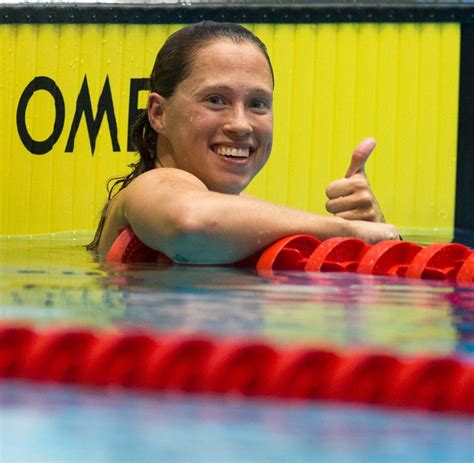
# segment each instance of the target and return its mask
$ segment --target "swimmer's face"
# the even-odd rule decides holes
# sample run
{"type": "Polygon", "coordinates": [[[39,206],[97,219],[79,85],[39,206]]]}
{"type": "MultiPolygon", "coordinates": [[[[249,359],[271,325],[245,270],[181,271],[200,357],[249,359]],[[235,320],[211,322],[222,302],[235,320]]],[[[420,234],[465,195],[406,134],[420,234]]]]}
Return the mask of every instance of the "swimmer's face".
{"type": "Polygon", "coordinates": [[[268,160],[272,145],[273,125],[273,112],[272,108],[273,86],[270,68],[264,56],[254,44],[246,42],[240,44],[224,39],[209,44],[200,49],[194,58],[189,76],[178,85],[174,94],[166,99],[157,94],[151,93],[149,103],[149,116],[152,127],[158,132],[158,159],[162,166],[183,169],[195,175],[212,191],[235,194],[242,191],[268,160]]]}

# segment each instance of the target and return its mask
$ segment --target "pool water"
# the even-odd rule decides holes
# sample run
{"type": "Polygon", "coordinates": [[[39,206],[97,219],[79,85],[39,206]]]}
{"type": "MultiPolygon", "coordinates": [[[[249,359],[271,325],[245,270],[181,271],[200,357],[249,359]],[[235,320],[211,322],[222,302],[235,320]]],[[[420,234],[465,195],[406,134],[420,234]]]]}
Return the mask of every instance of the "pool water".
{"type": "Polygon", "coordinates": [[[17,383],[0,386],[0,405],[2,409],[0,420],[1,441],[0,460],[20,462],[140,462],[233,462],[344,462],[359,463],[431,462],[467,463],[473,461],[473,422],[466,418],[399,411],[376,410],[364,407],[302,403],[294,404],[231,400],[207,397],[149,396],[113,391],[33,386],[17,383]]]}
{"type": "MultiPolygon", "coordinates": [[[[142,325],[161,331],[205,332],[224,337],[231,335],[262,336],[279,345],[295,342],[338,349],[366,346],[401,355],[428,353],[453,355],[465,362],[474,362],[474,287],[450,283],[345,274],[282,272],[260,275],[256,271],[214,267],[155,267],[147,265],[113,266],[100,264],[83,247],[86,237],[59,236],[52,237],[1,239],[0,244],[0,322],[28,322],[36,327],[57,326],[84,326],[96,329],[142,325]]],[[[474,461],[474,422],[467,417],[307,402],[291,403],[220,398],[140,395],[133,392],[83,389],[6,381],[0,384],[0,461],[233,461],[430,461],[463,462],[474,461]]]]}
{"type": "Polygon", "coordinates": [[[202,267],[176,266],[159,268],[149,265],[118,266],[101,264],[82,246],[83,240],[0,240],[0,266],[2,277],[0,284],[1,319],[33,322],[37,326],[56,324],[104,328],[114,326],[143,324],[158,330],[200,331],[222,336],[232,335],[260,335],[279,342],[301,341],[305,343],[338,347],[375,346],[397,353],[453,353],[470,358],[474,348],[474,323],[471,310],[474,304],[474,288],[453,283],[351,274],[290,272],[259,275],[256,271],[222,267],[202,267]]]}

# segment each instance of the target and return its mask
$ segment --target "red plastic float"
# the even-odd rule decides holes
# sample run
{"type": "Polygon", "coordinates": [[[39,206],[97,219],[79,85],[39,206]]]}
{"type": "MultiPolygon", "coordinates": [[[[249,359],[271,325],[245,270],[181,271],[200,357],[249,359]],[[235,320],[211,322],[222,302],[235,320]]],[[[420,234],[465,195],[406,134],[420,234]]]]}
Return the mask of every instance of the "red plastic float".
{"type": "Polygon", "coordinates": [[[443,280],[449,280],[454,281],[459,270],[470,253],[469,248],[460,244],[452,243],[447,244],[441,243],[437,243],[428,246],[417,253],[406,272],[406,277],[413,278],[417,278],[443,280]]]}
{"type": "Polygon", "coordinates": [[[448,410],[453,407],[453,397],[456,393],[459,382],[468,368],[456,359],[450,358],[436,357],[424,358],[414,358],[406,360],[405,364],[393,382],[388,399],[388,403],[395,406],[431,410],[435,411],[448,410]]]}
{"type": "Polygon", "coordinates": [[[80,384],[97,387],[144,388],[148,390],[281,398],[291,398],[344,401],[429,410],[474,414],[474,366],[457,359],[442,356],[426,358],[402,358],[384,352],[352,350],[336,352],[326,348],[300,347],[279,348],[265,340],[254,339],[224,340],[199,335],[177,334],[160,334],[138,330],[134,332],[96,332],[85,330],[67,330],[35,331],[24,327],[0,326],[0,378],[80,384]]]}
{"type": "Polygon", "coordinates": [[[467,413],[474,414],[474,365],[472,364],[466,366],[461,374],[457,378],[457,383],[447,398],[446,409],[448,410],[467,413]]]}
{"type": "Polygon", "coordinates": [[[137,386],[151,389],[188,392],[197,392],[202,390],[202,380],[204,369],[215,349],[215,343],[208,337],[200,335],[170,334],[163,337],[159,348],[152,353],[147,360],[138,377],[137,386]]]}
{"type": "Polygon", "coordinates": [[[132,333],[121,333],[113,332],[102,334],[98,339],[93,348],[84,355],[80,372],[80,383],[98,386],[118,386],[135,387],[141,373],[149,361],[150,355],[158,349],[162,340],[142,332],[132,333]]]}
{"type": "Polygon", "coordinates": [[[315,249],[320,245],[321,241],[313,236],[301,234],[288,236],[277,241],[266,248],[260,256],[256,265],[257,270],[261,271],[274,270],[298,270],[303,271],[309,258],[315,249]]]}
{"type": "Polygon", "coordinates": [[[21,368],[21,376],[30,379],[40,381],[50,381],[70,383],[78,383],[82,381],[82,370],[84,365],[84,361],[97,340],[96,336],[90,331],[83,329],[67,330],[53,330],[46,336],[39,336],[33,339],[29,346],[29,351],[21,368]]]}
{"type": "MultiPolygon", "coordinates": [[[[322,242],[311,235],[299,234],[285,237],[276,241],[261,252],[234,264],[237,267],[255,268],[262,272],[277,270],[351,272],[366,274],[455,281],[469,283],[474,283],[474,252],[462,244],[450,243],[438,243],[423,247],[417,244],[404,241],[383,241],[374,245],[370,245],[356,238],[331,238],[322,242]]],[[[106,261],[112,263],[150,263],[170,265],[172,261],[165,255],[148,247],[138,239],[131,228],[122,228],[107,255],[106,261]]]]}
{"type": "Polygon", "coordinates": [[[302,346],[294,346],[286,349],[282,355],[278,356],[271,372],[267,377],[267,391],[269,395],[277,397],[290,398],[317,399],[323,399],[328,397],[327,385],[328,381],[333,375],[341,359],[340,355],[328,349],[309,348],[302,346]]]}
{"type": "Polygon", "coordinates": [[[357,268],[357,273],[380,275],[405,276],[407,270],[414,258],[423,248],[419,245],[413,243],[402,241],[382,241],[372,246],[365,254],[362,258],[357,268]]]}
{"type": "Polygon", "coordinates": [[[322,242],[310,256],[305,266],[305,271],[321,271],[344,272],[354,272],[357,268],[361,259],[368,250],[370,246],[363,241],[355,238],[331,238],[322,242]]]}
{"type": "Polygon", "coordinates": [[[264,342],[248,340],[240,340],[236,341],[221,341],[207,364],[203,369],[201,386],[203,391],[217,393],[227,393],[248,396],[266,395],[265,382],[267,377],[270,373],[277,357],[277,351],[271,346],[264,342]]]}
{"type": "Polygon", "coordinates": [[[389,391],[395,379],[399,374],[402,367],[401,361],[394,356],[388,354],[354,350],[345,355],[335,374],[330,377],[328,389],[328,398],[343,401],[358,402],[378,404],[386,404],[389,397],[389,391]]]}
{"type": "Polygon", "coordinates": [[[17,377],[24,376],[24,363],[29,355],[30,345],[37,336],[36,332],[29,328],[20,326],[0,326],[0,377],[6,378],[11,377],[17,377]]]}
{"type": "Polygon", "coordinates": [[[474,251],[471,251],[469,256],[462,265],[458,272],[456,280],[459,282],[474,283],[474,251]]]}

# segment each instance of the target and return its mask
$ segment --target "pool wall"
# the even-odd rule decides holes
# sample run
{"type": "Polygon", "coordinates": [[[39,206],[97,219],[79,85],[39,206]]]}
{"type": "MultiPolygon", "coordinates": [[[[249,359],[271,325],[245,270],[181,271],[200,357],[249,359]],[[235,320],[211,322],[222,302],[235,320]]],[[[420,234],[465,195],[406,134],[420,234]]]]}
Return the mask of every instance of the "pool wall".
{"type": "Polygon", "coordinates": [[[2,68],[0,123],[4,131],[1,138],[0,235],[32,234],[94,229],[106,194],[106,180],[127,171],[127,165],[135,159],[128,137],[130,125],[146,101],[146,82],[157,52],[168,35],[184,24],[209,19],[241,22],[254,31],[267,45],[275,69],[275,138],[272,159],[247,190],[251,193],[275,202],[324,213],[324,191],[329,182],[344,175],[354,145],[365,136],[374,136],[379,142],[366,171],[388,219],[405,230],[416,230],[433,237],[452,238],[454,228],[474,229],[473,91],[472,87],[474,6],[437,7],[424,5],[388,8],[382,7],[277,6],[161,5],[115,5],[3,4],[0,16],[0,61],[2,68]]]}

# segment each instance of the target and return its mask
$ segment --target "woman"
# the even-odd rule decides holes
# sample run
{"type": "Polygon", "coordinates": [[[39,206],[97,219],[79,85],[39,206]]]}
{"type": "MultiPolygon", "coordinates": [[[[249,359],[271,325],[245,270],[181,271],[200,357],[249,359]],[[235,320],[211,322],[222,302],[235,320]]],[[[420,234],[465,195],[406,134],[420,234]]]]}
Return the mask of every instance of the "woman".
{"type": "Polygon", "coordinates": [[[321,239],[337,236],[355,236],[371,243],[398,237],[396,227],[383,223],[383,216],[369,186],[363,169],[365,161],[374,147],[374,140],[368,139],[361,143],[354,153],[347,177],[332,183],[327,190],[328,198],[327,208],[335,217],[325,217],[256,199],[242,192],[267,161],[272,147],[273,123],[272,103],[274,80],[272,67],[264,44],[248,30],[236,24],[204,22],[184,28],[170,36],[158,54],[150,80],[151,89],[147,108],[137,122],[133,137],[140,159],[129,175],[116,181],[110,190],[109,199],[90,249],[97,249],[100,255],[106,254],[122,226],[130,226],[141,241],[179,263],[224,264],[236,262],[260,250],[281,237],[297,233],[311,234],[321,239]],[[119,187],[118,193],[113,197],[114,187],[119,187]]]}

